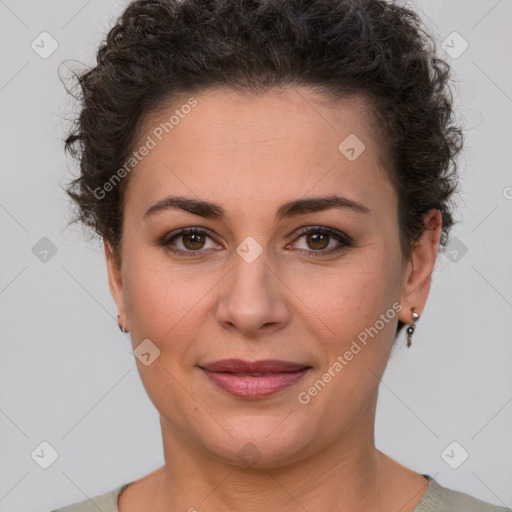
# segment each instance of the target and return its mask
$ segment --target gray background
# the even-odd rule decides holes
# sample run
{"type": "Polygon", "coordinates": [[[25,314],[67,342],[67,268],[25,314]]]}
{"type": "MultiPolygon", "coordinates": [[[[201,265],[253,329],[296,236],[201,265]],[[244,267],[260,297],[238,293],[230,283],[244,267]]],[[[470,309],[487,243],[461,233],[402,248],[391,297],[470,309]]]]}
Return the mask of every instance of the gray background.
{"type": "MultiPolygon", "coordinates": [[[[70,206],[60,186],[70,177],[62,143],[73,107],[58,77],[57,68],[66,58],[91,64],[98,44],[126,2],[90,0],[50,1],[0,0],[0,124],[1,150],[0,218],[2,234],[0,280],[1,347],[0,352],[0,511],[42,512],[109,491],[121,484],[149,473],[163,463],[158,416],[140,384],[128,337],[117,330],[115,304],[109,293],[101,245],[87,241],[79,227],[66,228],[70,206]],[[58,457],[48,469],[41,468],[30,455],[45,440],[58,452],[58,457]],[[30,45],[45,30],[59,43],[56,51],[44,60],[30,45]],[[44,256],[44,236],[51,240],[58,252],[44,256]]],[[[512,128],[512,73],[510,64],[512,4],[511,0],[428,0],[415,3],[439,42],[446,40],[453,55],[461,51],[463,42],[451,33],[458,32],[470,46],[456,59],[439,50],[452,64],[457,82],[456,104],[466,128],[467,144],[461,159],[462,188],[450,252],[439,257],[430,298],[417,328],[412,349],[405,349],[405,339],[399,340],[383,379],[377,413],[376,447],[415,471],[432,475],[442,484],[497,504],[512,507],[512,364],[512,292],[511,265],[512,175],[509,164],[512,128]],[[447,464],[459,461],[464,449],[470,456],[455,470],[447,464]],[[458,443],[453,452],[444,450],[454,441],[458,443]]]]}

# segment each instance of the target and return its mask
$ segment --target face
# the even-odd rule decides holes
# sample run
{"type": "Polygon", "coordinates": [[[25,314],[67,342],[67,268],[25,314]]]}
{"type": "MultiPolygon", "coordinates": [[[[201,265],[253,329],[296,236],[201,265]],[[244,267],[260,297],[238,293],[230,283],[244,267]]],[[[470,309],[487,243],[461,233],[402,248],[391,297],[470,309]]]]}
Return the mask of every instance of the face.
{"type": "Polygon", "coordinates": [[[421,311],[428,293],[429,277],[436,257],[438,226],[407,262],[400,250],[397,195],[381,162],[381,149],[373,134],[367,105],[362,97],[330,102],[307,89],[285,88],[260,95],[236,93],[226,89],[209,90],[193,96],[196,103],[184,99],[149,119],[136,147],[152,146],[132,172],[124,200],[122,266],[117,268],[106,245],[110,286],[123,323],[129,329],[135,351],[145,354],[137,363],[144,387],[161,416],[164,441],[181,441],[194,449],[240,464],[251,457],[270,467],[295,461],[347,440],[361,444],[371,442],[378,383],[389,356],[398,320],[410,323],[410,305],[421,311]],[[271,360],[275,362],[252,367],[249,363],[271,360]],[[177,109],[179,115],[163,129],[177,109]],[[236,359],[248,364],[219,362],[236,359]]]}

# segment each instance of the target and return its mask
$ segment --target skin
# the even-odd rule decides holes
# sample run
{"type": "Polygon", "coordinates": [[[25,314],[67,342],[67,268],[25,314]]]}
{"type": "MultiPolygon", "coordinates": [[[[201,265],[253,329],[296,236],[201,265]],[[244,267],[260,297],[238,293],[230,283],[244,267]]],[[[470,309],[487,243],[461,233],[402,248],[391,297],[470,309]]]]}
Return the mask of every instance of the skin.
{"type": "MultiPolygon", "coordinates": [[[[262,94],[243,94],[220,88],[193,95],[199,104],[133,169],[124,199],[121,265],[116,261],[109,243],[104,243],[109,283],[122,323],[129,330],[134,349],[148,337],[161,353],[148,367],[136,360],[143,385],[160,415],[165,465],[128,487],[118,499],[121,512],[140,510],[259,511],[413,511],[427,488],[427,480],[378,451],[374,444],[374,425],[378,386],[390,353],[398,320],[411,324],[411,307],[421,314],[427,300],[441,232],[441,215],[434,209],[424,217],[428,227],[407,260],[400,251],[397,196],[384,165],[383,151],[373,133],[368,105],[362,96],[330,101],[308,89],[287,87],[262,94]],[[224,358],[289,360],[313,366],[311,372],[293,386],[265,399],[249,400],[234,397],[213,385],[197,366],[224,358]],[[298,393],[308,390],[349,347],[357,335],[372,325],[396,302],[403,307],[308,404],[298,403],[298,393]],[[365,205],[370,213],[345,208],[306,213],[276,221],[273,215],[282,204],[295,199],[330,196],[335,193],[365,205]],[[157,201],[172,194],[219,203],[226,211],[225,219],[211,219],[178,209],[168,209],[144,219],[144,213],[157,201]],[[175,238],[170,247],[195,254],[194,258],[176,254],[157,243],[166,235],[183,227],[205,227],[213,237],[175,238]],[[344,247],[333,237],[319,241],[295,233],[307,226],[329,227],[351,236],[354,245],[344,247]],[[337,148],[349,134],[356,134],[367,148],[355,161],[349,161],[337,148]],[[250,235],[264,251],[249,264],[235,249],[250,235]],[[250,466],[236,455],[249,441],[256,447],[260,461],[250,466]],[[339,245],[341,252],[318,256],[339,245]]],[[[185,99],[162,108],[141,130],[139,147],[161,121],[167,119],[185,99]]]]}

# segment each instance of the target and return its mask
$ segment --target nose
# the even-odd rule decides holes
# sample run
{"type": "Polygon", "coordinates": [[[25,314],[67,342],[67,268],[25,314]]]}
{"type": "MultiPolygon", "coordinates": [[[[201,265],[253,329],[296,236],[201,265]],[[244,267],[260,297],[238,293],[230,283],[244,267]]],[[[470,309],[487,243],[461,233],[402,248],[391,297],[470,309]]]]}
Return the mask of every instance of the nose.
{"type": "Polygon", "coordinates": [[[217,320],[224,329],[237,330],[246,337],[253,337],[283,328],[288,324],[290,317],[290,310],[287,295],[288,288],[276,269],[276,265],[269,266],[269,258],[264,250],[254,261],[246,260],[238,254],[234,255],[233,267],[224,280],[224,284],[221,290],[221,295],[217,308],[217,320]]]}

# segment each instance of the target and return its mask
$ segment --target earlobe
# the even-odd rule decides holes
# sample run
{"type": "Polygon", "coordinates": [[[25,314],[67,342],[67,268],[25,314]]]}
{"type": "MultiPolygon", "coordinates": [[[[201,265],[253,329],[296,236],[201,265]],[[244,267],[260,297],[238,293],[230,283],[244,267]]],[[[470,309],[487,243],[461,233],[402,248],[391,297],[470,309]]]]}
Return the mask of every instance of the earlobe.
{"type": "Polygon", "coordinates": [[[108,241],[104,241],[104,248],[107,270],[109,287],[113,298],[116,303],[118,313],[117,317],[119,327],[123,326],[123,330],[126,326],[126,316],[124,304],[124,299],[123,286],[120,266],[114,254],[114,251],[111,245],[108,241]]]}
{"type": "Polygon", "coordinates": [[[436,209],[431,209],[424,216],[425,229],[420,238],[414,246],[408,263],[406,269],[402,291],[401,302],[403,308],[398,318],[405,324],[414,324],[413,312],[420,315],[425,306],[430,289],[432,272],[433,272],[438,253],[442,226],[442,219],[441,212],[436,209]]]}

